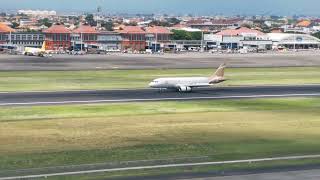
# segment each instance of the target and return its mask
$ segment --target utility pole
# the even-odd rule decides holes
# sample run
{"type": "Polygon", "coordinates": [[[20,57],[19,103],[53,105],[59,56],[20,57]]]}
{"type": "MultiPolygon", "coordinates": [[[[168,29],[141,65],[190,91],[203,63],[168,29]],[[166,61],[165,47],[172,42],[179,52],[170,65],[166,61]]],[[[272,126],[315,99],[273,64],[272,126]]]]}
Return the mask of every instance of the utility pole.
{"type": "Polygon", "coordinates": [[[203,43],[204,39],[204,33],[202,29],[201,34],[201,52],[204,52],[204,41],[203,43]]]}
{"type": "MultiPolygon", "coordinates": [[[[12,33],[10,29],[9,38],[9,45],[12,46],[12,33]]],[[[12,53],[12,50],[10,46],[10,53],[12,53]]]]}
{"type": "Polygon", "coordinates": [[[82,38],[83,34],[82,36],[82,32],[80,32],[80,49],[81,53],[83,48],[82,47],[83,44],[81,43],[83,43],[82,38]]]}
{"type": "Polygon", "coordinates": [[[12,32],[10,30],[9,39],[9,44],[12,45],[12,32]]]}
{"type": "Polygon", "coordinates": [[[158,39],[158,35],[156,31],[155,44],[155,52],[157,52],[157,47],[158,39]]]}
{"type": "Polygon", "coordinates": [[[294,29],[294,51],[296,51],[296,31],[294,29]]]}

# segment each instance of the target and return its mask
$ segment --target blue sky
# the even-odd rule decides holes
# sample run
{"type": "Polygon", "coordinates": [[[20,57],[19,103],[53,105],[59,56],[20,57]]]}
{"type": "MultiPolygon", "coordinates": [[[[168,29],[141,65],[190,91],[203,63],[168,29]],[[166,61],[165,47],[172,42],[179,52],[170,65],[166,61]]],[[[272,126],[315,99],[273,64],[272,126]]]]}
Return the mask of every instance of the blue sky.
{"type": "Polygon", "coordinates": [[[23,9],[27,8],[36,9],[52,9],[60,11],[93,11],[100,3],[102,6],[104,11],[108,12],[137,13],[161,13],[184,14],[189,13],[201,15],[204,14],[224,14],[228,15],[235,14],[271,14],[290,15],[297,14],[316,15],[320,15],[319,7],[320,3],[320,0],[0,0],[1,5],[0,9],[23,9]]]}

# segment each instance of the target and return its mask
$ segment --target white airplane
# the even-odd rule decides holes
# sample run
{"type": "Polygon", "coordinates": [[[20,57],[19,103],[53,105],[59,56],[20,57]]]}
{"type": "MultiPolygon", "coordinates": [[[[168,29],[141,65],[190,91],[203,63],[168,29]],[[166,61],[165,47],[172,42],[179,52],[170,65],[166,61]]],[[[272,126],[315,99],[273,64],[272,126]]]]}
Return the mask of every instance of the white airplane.
{"type": "Polygon", "coordinates": [[[43,44],[41,48],[35,48],[29,47],[25,47],[23,54],[25,55],[32,56],[38,56],[43,57],[46,55],[44,54],[49,54],[50,52],[51,51],[47,51],[45,48],[45,42],[43,42],[43,44]]]}
{"type": "Polygon", "coordinates": [[[217,84],[226,81],[225,77],[224,76],[224,70],[226,66],[225,64],[222,64],[211,77],[186,77],[166,78],[159,78],[152,81],[149,85],[151,88],[164,89],[175,89],[181,92],[188,92],[192,91],[193,88],[202,87],[209,87],[215,84],[217,84]]]}

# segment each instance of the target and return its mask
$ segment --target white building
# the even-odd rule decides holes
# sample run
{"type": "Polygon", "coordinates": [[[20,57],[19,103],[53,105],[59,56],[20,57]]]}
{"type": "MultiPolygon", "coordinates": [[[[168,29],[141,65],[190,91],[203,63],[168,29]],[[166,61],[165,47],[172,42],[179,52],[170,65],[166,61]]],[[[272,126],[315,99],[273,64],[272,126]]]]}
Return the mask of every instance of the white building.
{"type": "Polygon", "coordinates": [[[224,30],[216,34],[207,34],[204,36],[204,40],[209,48],[219,47],[222,49],[240,49],[246,47],[246,48],[263,49],[271,49],[272,45],[272,42],[266,34],[262,32],[255,30],[243,27],[241,28],[224,30]]]}
{"type": "Polygon", "coordinates": [[[320,39],[317,38],[313,36],[306,34],[302,34],[282,33],[268,33],[267,35],[273,43],[273,48],[275,49],[279,48],[298,49],[304,49],[319,48],[320,46],[320,39]]]}
{"type": "Polygon", "coordinates": [[[43,10],[45,11],[37,10],[18,10],[18,13],[21,14],[25,14],[31,16],[55,16],[57,15],[56,11],[51,11],[43,10]]]}

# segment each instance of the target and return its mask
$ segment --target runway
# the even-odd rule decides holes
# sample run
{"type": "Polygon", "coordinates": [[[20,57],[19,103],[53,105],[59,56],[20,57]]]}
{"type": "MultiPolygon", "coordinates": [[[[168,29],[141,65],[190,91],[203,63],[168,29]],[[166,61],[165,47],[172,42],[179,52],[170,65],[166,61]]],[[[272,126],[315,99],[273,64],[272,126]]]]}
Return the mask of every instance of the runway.
{"type": "Polygon", "coordinates": [[[134,54],[122,54],[100,55],[86,55],[82,56],[62,55],[53,55],[53,57],[42,58],[19,55],[0,55],[0,71],[39,71],[56,70],[60,71],[71,70],[96,70],[119,69],[169,69],[182,68],[186,69],[199,68],[211,68],[219,66],[222,63],[227,62],[229,67],[299,67],[310,66],[308,67],[320,66],[320,52],[307,51],[307,52],[274,53],[270,52],[265,54],[221,54],[199,53],[172,54],[158,55],[134,54]]]}
{"type": "Polygon", "coordinates": [[[254,174],[242,175],[227,176],[217,177],[206,177],[187,179],[180,179],[183,180],[304,180],[302,179],[309,180],[319,180],[320,178],[320,170],[318,169],[313,169],[311,170],[289,171],[285,172],[263,173],[254,174]]]}
{"type": "Polygon", "coordinates": [[[43,105],[75,104],[113,103],[130,102],[157,101],[163,101],[174,100],[178,101],[189,100],[239,99],[248,98],[265,98],[296,97],[311,97],[320,96],[320,85],[305,85],[301,86],[265,86],[243,87],[217,87],[196,89],[192,92],[188,93],[183,93],[172,91],[166,91],[160,92],[155,89],[120,90],[83,91],[48,92],[35,92],[13,93],[0,93],[0,106],[20,106],[43,105]]]}

